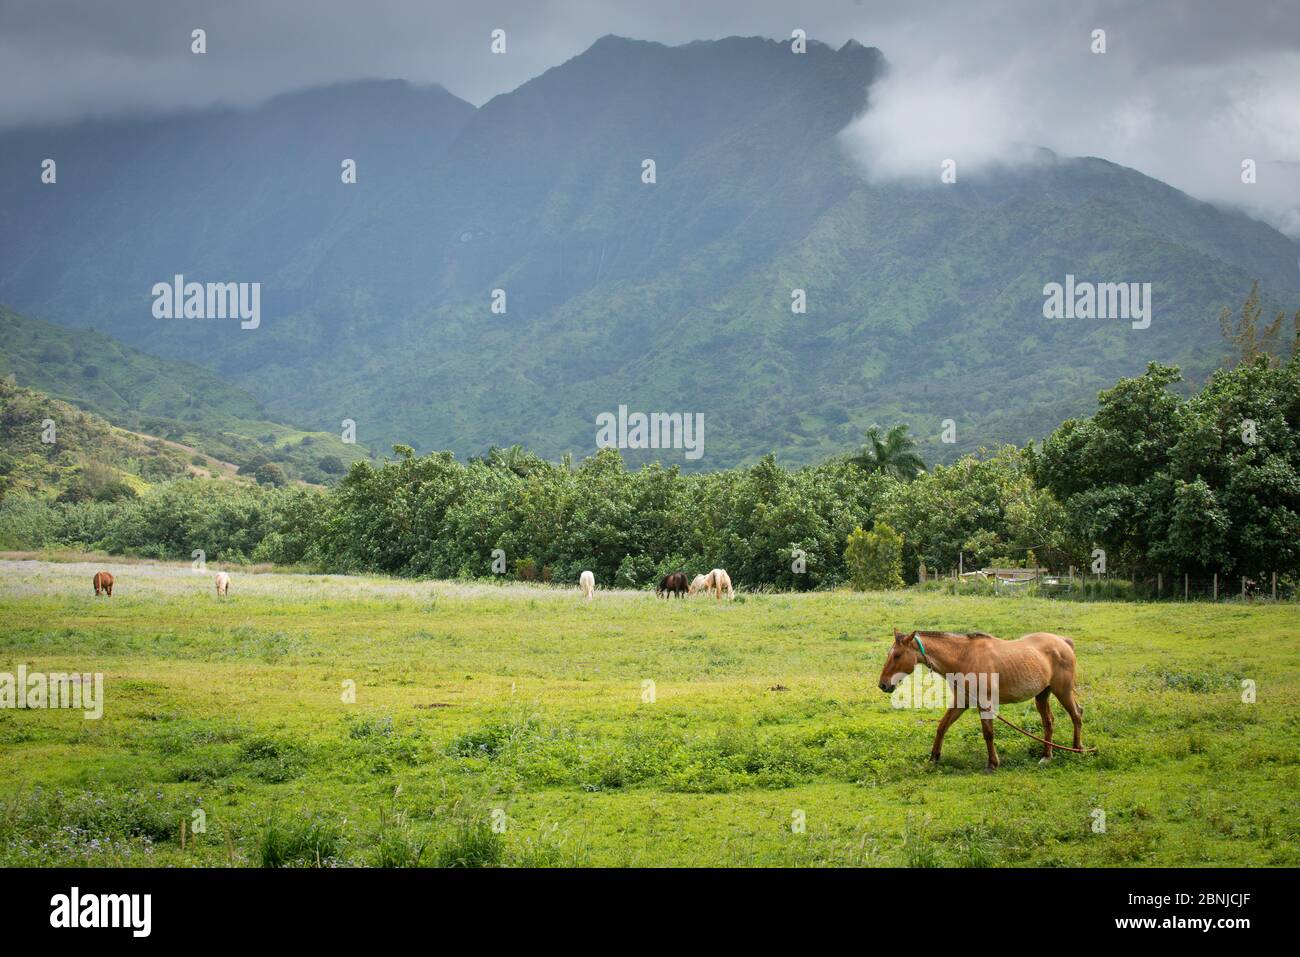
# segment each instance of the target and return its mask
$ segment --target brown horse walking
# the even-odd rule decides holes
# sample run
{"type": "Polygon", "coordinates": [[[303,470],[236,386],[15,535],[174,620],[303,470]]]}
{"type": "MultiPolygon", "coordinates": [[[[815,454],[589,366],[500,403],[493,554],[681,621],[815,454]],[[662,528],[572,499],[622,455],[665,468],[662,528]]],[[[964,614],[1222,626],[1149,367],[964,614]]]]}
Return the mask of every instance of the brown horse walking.
{"type": "Polygon", "coordinates": [[[114,581],[112,574],[104,571],[100,571],[95,574],[93,578],[93,585],[96,597],[101,596],[101,591],[111,598],[114,581]]]}
{"type": "MultiPolygon", "coordinates": [[[[1030,633],[1014,641],[1004,641],[982,632],[964,634],[922,631],[903,634],[895,630],[894,640],[880,677],[879,688],[891,694],[906,675],[911,674],[919,661],[952,685],[959,681],[971,681],[970,676],[996,676],[997,694],[992,706],[1034,699],[1044,727],[1044,762],[1051,760],[1053,721],[1049,697],[1054,694],[1072,718],[1074,749],[1081,749],[1082,709],[1074,694],[1076,662],[1072,639],[1045,632],[1030,633]]],[[[961,695],[940,719],[930,758],[938,763],[946,730],[966,710],[967,704],[961,695]]],[[[993,740],[993,716],[986,702],[975,702],[982,707],[981,722],[988,755],[987,770],[995,770],[1000,764],[993,740]]]]}

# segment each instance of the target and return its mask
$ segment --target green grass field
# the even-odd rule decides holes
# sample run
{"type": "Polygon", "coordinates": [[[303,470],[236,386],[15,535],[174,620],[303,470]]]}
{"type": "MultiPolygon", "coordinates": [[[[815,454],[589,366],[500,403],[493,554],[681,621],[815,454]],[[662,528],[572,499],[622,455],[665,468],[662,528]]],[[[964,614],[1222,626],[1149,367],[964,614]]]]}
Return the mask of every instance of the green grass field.
{"type": "MultiPolygon", "coordinates": [[[[600,591],[588,607],[573,589],[234,572],[230,599],[217,602],[211,576],[176,566],[108,562],[0,561],[0,670],[104,672],[105,714],[97,722],[72,711],[0,710],[0,865],[502,864],[521,865],[1295,866],[1299,862],[1300,617],[1294,605],[1081,603],[1023,598],[952,597],[933,592],[744,595],[728,605],[705,599],[666,603],[644,593],[600,591]],[[1040,745],[996,725],[1002,768],[986,775],[978,720],[967,714],[948,732],[942,765],[927,762],[938,711],[896,710],[876,685],[892,627],[990,631],[1004,638],[1049,629],[1076,639],[1088,756],[1062,754],[1040,767],[1040,745]],[[102,566],[119,578],[114,598],[95,600],[89,579],[102,566]],[[180,825],[200,808],[206,828],[180,845],[180,825]],[[1242,702],[1246,680],[1255,682],[1256,703],[1242,702]],[[345,682],[355,682],[355,703],[344,703],[345,682]]],[[[1008,718],[1038,732],[1033,702],[1003,708],[1008,718]]],[[[1070,722],[1056,704],[1058,740],[1070,722]]]]}

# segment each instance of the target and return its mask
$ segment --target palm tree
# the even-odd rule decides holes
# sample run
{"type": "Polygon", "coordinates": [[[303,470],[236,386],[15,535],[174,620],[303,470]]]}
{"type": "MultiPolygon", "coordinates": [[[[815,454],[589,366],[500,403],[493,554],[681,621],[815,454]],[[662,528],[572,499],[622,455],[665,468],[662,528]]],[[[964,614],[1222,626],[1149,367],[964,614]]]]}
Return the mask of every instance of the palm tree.
{"type": "Polygon", "coordinates": [[[915,441],[907,435],[908,425],[898,424],[882,435],[881,427],[873,425],[866,432],[867,441],[856,456],[850,457],[849,461],[869,474],[879,472],[904,481],[911,481],[926,470],[925,463],[915,451],[915,441]]]}
{"type": "Polygon", "coordinates": [[[525,449],[519,443],[506,448],[495,446],[490,447],[483,461],[491,467],[509,470],[520,477],[526,477],[547,464],[540,457],[525,449]]]}

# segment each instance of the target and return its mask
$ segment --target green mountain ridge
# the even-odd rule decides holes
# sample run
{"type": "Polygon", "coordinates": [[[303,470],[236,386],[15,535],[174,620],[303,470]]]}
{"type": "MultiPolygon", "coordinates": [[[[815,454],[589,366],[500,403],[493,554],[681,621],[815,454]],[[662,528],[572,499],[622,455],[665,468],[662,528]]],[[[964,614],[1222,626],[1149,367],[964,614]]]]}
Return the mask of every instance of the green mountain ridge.
{"type": "Polygon", "coordinates": [[[854,449],[867,425],[909,422],[928,461],[948,461],[974,448],[1041,437],[1067,416],[1091,412],[1098,389],[1158,359],[1203,378],[1223,354],[1216,317],[1260,280],[1267,310],[1300,301],[1299,244],[1266,225],[1198,201],[1154,179],[1104,160],[1039,154],[1037,163],[929,186],[872,183],[846,150],[840,132],[871,103],[871,85],[888,68],[882,52],[856,43],[792,55],[786,42],[741,37],[676,46],[612,37],[477,109],[442,90],[386,81],[352,84],[280,97],[261,108],[0,134],[0,299],[58,324],[95,326],[156,355],[197,363],[258,398],[272,416],[328,430],[349,417],[372,448],[399,442],[469,455],[518,443],[550,458],[593,453],[599,413],[628,409],[706,414],[705,457],[691,462],[678,450],[624,453],[631,466],[654,457],[695,470],[750,463],[772,449],[792,464],[854,449]],[[258,330],[152,318],[148,289],[180,272],[199,281],[262,281],[263,320],[258,330]],[[1125,321],[1044,320],[1042,287],[1072,274],[1086,281],[1151,282],[1155,307],[1151,328],[1133,331],[1125,321]],[[42,186],[34,173],[42,156],[61,156],[58,186],[42,186]],[[358,183],[340,184],[341,159],[358,160],[358,183]],[[806,289],[808,313],[791,314],[791,290],[806,289]],[[506,314],[490,311],[492,290],[506,290],[506,314]],[[642,183],[642,160],[655,160],[657,183],[642,183]],[[958,441],[939,439],[950,418],[958,441]]]}

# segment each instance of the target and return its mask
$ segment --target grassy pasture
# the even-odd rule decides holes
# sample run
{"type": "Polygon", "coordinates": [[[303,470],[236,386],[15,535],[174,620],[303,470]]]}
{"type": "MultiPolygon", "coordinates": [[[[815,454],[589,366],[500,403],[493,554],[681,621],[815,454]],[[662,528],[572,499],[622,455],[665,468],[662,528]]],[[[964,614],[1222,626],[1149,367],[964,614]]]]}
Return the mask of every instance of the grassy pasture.
{"type": "MultiPolygon", "coordinates": [[[[1300,815],[1300,618],[1294,605],[1082,603],[1027,598],[957,597],[931,592],[747,595],[728,605],[705,599],[666,603],[646,593],[601,590],[590,607],[570,588],[235,572],[228,601],[216,601],[211,577],[180,565],[0,560],[0,670],[104,672],[106,704],[98,722],[71,711],[0,710],[0,865],[502,864],[507,865],[1195,865],[1295,866],[1300,815]],[[1001,770],[986,775],[978,721],[968,714],[950,729],[941,766],[927,762],[938,711],[897,710],[875,686],[893,626],[989,631],[1006,638],[1042,628],[1073,636],[1079,656],[1085,742],[1101,752],[1038,765],[1040,746],[998,724],[1001,770]],[[89,579],[101,567],[119,577],[113,599],[94,599],[89,579]],[[180,847],[180,827],[198,808],[207,828],[180,847]],[[1246,679],[1255,682],[1257,703],[1241,701],[1246,679]],[[345,682],[355,682],[355,704],[343,701],[345,682]]],[[[1033,702],[1005,707],[1008,718],[1038,732],[1033,702]]],[[[1057,735],[1068,741],[1069,719],[1056,704],[1057,735]]]]}

